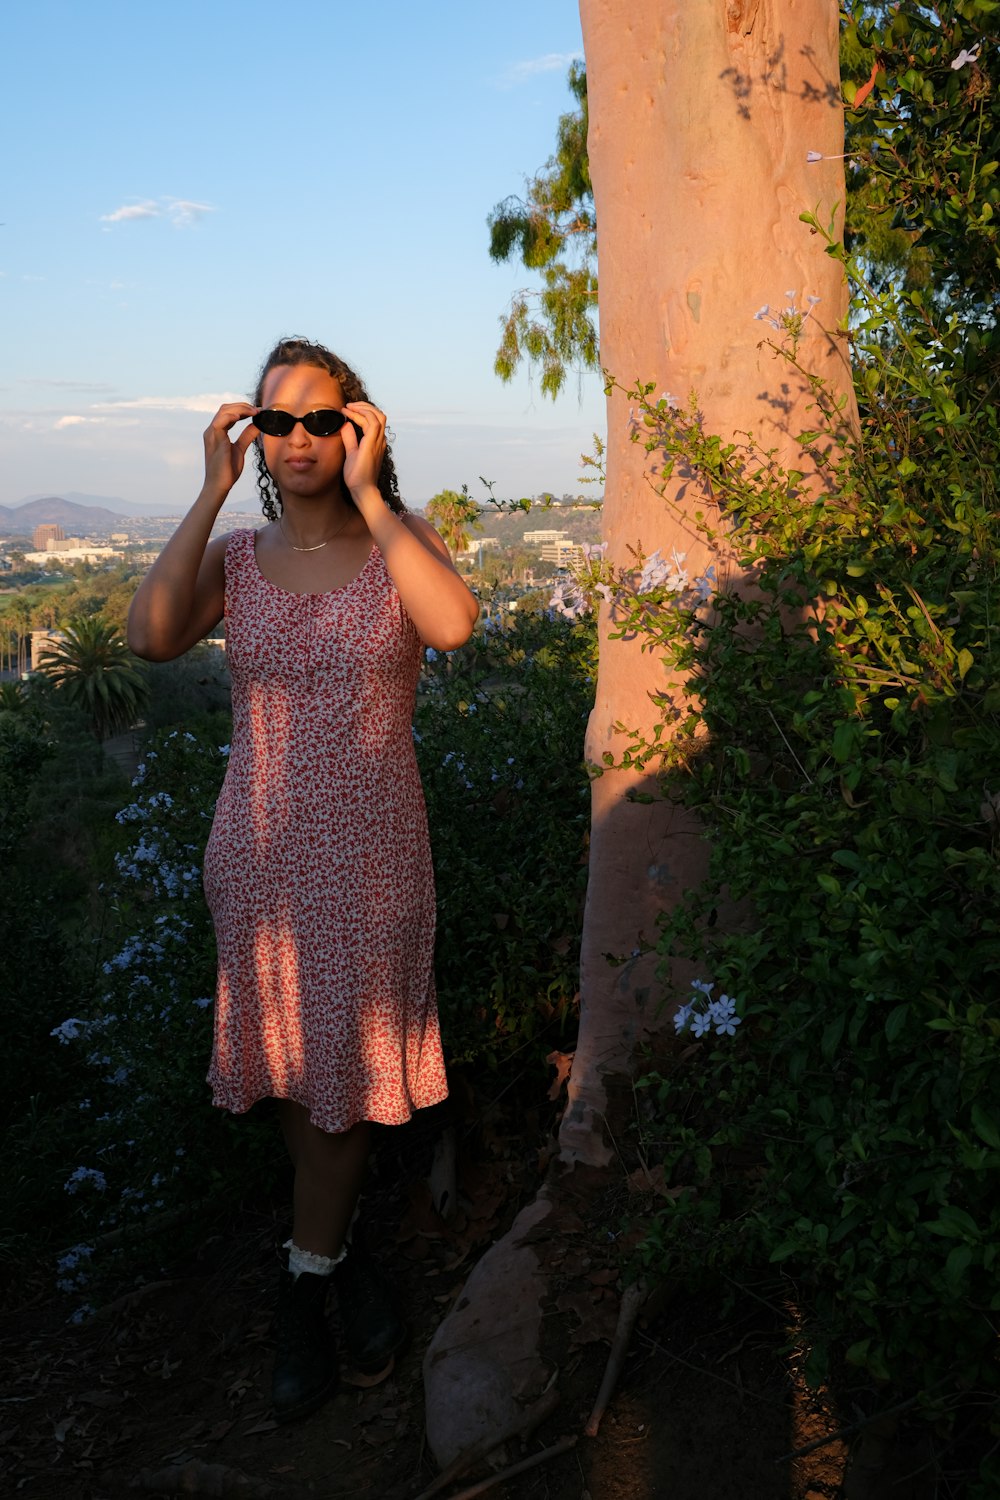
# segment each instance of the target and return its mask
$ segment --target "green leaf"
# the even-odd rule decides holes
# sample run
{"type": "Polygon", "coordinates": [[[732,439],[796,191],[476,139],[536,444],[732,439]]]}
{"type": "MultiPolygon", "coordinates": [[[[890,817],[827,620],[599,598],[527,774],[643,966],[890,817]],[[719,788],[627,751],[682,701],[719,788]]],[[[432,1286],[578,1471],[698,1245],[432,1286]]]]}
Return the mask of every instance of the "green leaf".
{"type": "Polygon", "coordinates": [[[890,1043],[894,1042],[904,1030],[910,1007],[906,1002],[895,1007],[887,1018],[885,1024],[885,1032],[887,1039],[890,1043]]]}
{"type": "Polygon", "coordinates": [[[1000,1150],[1000,1130],[993,1116],[986,1111],[982,1104],[977,1101],[972,1105],[971,1116],[973,1128],[983,1141],[994,1149],[1000,1150]]]}

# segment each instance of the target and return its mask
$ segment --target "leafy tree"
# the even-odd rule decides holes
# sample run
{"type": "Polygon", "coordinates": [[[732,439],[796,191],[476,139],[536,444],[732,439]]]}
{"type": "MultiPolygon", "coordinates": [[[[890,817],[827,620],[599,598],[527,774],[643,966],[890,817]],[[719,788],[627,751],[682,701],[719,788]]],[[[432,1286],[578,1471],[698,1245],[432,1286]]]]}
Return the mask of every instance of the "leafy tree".
{"type": "Polygon", "coordinates": [[[137,661],[115,627],[98,616],[74,619],[65,629],[65,638],[42,655],[38,668],[67,699],[85,713],[99,743],[134,723],[146,701],[148,692],[146,681],[137,661]]]}
{"type": "Polygon", "coordinates": [[[588,114],[586,69],[574,62],[567,82],[578,104],[559,119],[556,151],[539,173],[528,181],[524,198],[511,196],[498,203],[488,218],[491,258],[497,262],[519,259],[526,269],[542,271],[542,291],[519,290],[501,322],[503,331],[494,366],[497,376],[509,382],[524,359],[542,368],[541,390],[554,398],[563,387],[568,368],[599,369],[598,337],[594,319],[597,298],[596,223],[587,149],[588,114]]]}
{"type": "Polygon", "coordinates": [[[468,546],[472,529],[479,529],[479,507],[464,491],[460,493],[446,489],[434,496],[425,507],[425,515],[436,527],[454,557],[468,546]]]}

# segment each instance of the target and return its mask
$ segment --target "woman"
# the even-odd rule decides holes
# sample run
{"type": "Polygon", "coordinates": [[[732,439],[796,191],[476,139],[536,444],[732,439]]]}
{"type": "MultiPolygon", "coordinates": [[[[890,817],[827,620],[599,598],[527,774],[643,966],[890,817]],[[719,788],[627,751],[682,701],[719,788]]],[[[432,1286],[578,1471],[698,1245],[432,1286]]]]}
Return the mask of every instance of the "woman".
{"type": "Polygon", "coordinates": [[[219,964],[211,1081],[217,1105],[241,1113],[263,1097],[274,1097],[295,1173],[293,1230],[281,1289],[273,1395],[278,1419],[289,1420],[316,1409],[336,1387],[336,1362],[323,1311],[330,1279],[336,1284],[346,1342],[353,1361],[370,1375],[388,1364],[406,1334],[371,1265],[346,1245],[368,1155],[368,1122],[399,1123],[446,1096],[432,977],[434,897],[423,800],[413,751],[411,721],[422,644],[449,651],[469,638],[479,610],[434,528],[401,505],[385,422],[348,366],[321,345],[290,338],[267,356],[252,402],[224,403],[205,432],[206,484],[135,594],[128,621],[128,644],[147,660],[170,660],[186,651],[226,617],[234,718],[230,761],[206,852],[205,889],[216,930],[219,964]],[[217,514],[239,475],[254,444],[267,526],[209,540],[217,514]]]}

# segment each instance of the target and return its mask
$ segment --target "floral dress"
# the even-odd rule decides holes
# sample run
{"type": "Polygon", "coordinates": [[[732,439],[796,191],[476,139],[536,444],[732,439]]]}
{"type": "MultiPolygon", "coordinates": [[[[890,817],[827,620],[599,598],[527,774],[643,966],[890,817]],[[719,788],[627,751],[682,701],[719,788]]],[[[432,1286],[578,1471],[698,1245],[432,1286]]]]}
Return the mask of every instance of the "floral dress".
{"type": "Polygon", "coordinates": [[[240,1113],[265,1096],[293,1099],[307,1108],[312,1122],[326,1131],[344,1131],[361,1119],[396,1124],[445,1097],[446,1086],[433,983],[434,890],[423,795],[413,748],[412,715],[422,646],[375,544],[358,576],[343,588],[323,593],[291,593],[265,579],[257,565],[253,530],[232,535],[225,558],[227,647],[233,692],[233,733],[229,764],[206,850],[204,885],[216,932],[218,959],[214,1046],[209,1076],[216,1105],[240,1113]]]}

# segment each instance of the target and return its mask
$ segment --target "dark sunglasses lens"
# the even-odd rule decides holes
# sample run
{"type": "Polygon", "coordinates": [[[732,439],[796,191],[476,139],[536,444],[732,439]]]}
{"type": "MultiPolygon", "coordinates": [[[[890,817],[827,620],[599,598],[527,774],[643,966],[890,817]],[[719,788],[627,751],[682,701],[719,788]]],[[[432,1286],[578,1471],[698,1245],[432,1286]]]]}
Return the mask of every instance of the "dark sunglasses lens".
{"type": "Polygon", "coordinates": [[[277,437],[289,435],[294,425],[295,419],[288,413],[273,408],[259,411],[252,421],[258,430],[266,435],[277,437]]]}
{"type": "Polygon", "coordinates": [[[307,432],[314,436],[330,436],[341,430],[346,420],[342,412],[334,409],[319,409],[306,414],[300,419],[307,432]]]}

